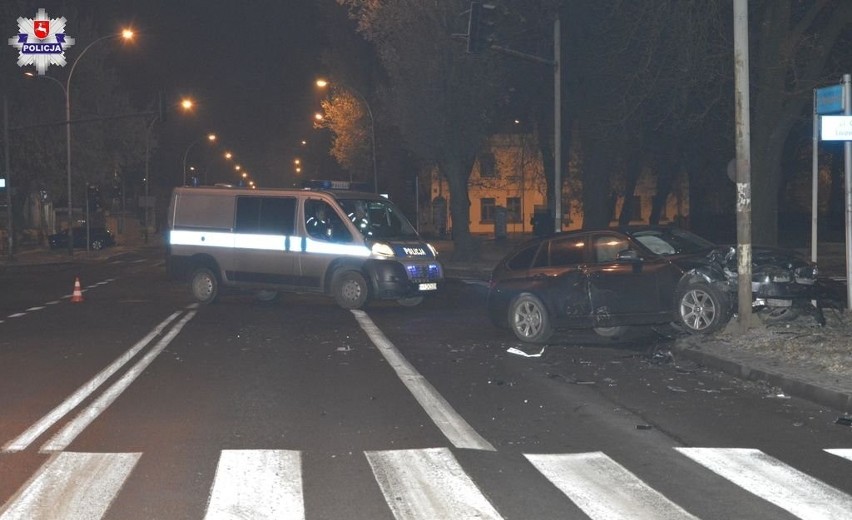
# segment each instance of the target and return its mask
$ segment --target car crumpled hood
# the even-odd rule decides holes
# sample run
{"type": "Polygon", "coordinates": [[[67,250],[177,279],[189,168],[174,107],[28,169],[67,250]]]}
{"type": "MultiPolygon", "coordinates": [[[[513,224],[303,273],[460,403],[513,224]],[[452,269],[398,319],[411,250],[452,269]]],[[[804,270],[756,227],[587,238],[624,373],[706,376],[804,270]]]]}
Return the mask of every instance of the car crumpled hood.
{"type": "MultiPolygon", "coordinates": [[[[787,271],[791,278],[802,283],[811,283],[816,279],[818,271],[816,266],[794,251],[764,246],[752,247],[752,277],[761,277],[767,274],[775,274],[787,271]]],[[[738,267],[736,247],[728,245],[716,248],[708,254],[708,259],[719,263],[723,268],[726,274],[736,279],[738,267]]]]}

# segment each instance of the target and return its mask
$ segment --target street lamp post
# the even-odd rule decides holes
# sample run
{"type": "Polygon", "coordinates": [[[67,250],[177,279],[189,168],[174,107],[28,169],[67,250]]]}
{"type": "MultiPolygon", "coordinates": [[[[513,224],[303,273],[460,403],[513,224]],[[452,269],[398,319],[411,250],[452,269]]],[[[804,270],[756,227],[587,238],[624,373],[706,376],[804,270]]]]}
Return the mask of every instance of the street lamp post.
{"type": "Polygon", "coordinates": [[[149,234],[149,205],[150,207],[149,198],[149,168],[150,146],[150,140],[151,132],[155,123],[159,120],[159,116],[155,116],[147,126],[146,137],[145,168],[145,177],[144,181],[145,191],[145,212],[144,223],[145,227],[144,232],[144,241],[147,245],[149,234]]]}
{"type": "MultiPolygon", "coordinates": [[[[183,186],[186,186],[186,167],[187,157],[190,150],[194,145],[201,141],[204,137],[200,137],[192,142],[187,148],[184,154],[183,159],[183,186]]],[[[208,134],[206,137],[211,143],[216,140],[216,134],[208,134]]]]}
{"type": "MultiPolygon", "coordinates": [[[[376,156],[375,123],[372,110],[370,105],[366,98],[357,90],[346,84],[347,89],[353,92],[366,109],[370,120],[371,142],[372,167],[373,171],[374,187],[374,192],[378,193],[377,171],[376,156]]],[[[328,81],[320,79],[316,81],[316,86],[323,88],[328,85],[328,81]]]]}
{"type": "MultiPolygon", "coordinates": [[[[119,36],[115,34],[104,36],[93,41],[88,45],[82,51],[73,62],[64,86],[65,100],[66,132],[66,155],[68,214],[68,220],[69,224],[68,233],[68,250],[69,256],[73,256],[73,222],[72,199],[72,174],[71,151],[71,105],[70,86],[72,77],[77,64],[86,52],[94,45],[99,42],[109,39],[121,37],[127,40],[132,39],[133,35],[132,31],[128,30],[124,30],[119,36]]],[[[87,218],[86,225],[88,234],[89,223],[87,218]]]]}

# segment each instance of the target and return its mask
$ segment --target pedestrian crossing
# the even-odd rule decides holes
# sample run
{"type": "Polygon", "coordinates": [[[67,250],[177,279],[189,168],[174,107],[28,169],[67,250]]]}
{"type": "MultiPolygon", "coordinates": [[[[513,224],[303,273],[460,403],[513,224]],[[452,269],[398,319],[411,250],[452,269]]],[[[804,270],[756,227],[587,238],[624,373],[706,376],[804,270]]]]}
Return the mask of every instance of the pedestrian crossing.
{"type": "MultiPolygon", "coordinates": [[[[363,452],[389,514],[398,520],[473,519],[496,520],[504,518],[494,500],[494,492],[485,492],[448,447],[363,452]]],[[[103,519],[128,480],[143,453],[98,453],[62,452],[53,454],[0,510],[0,520],[103,519]]],[[[559,492],[590,519],[675,520],[700,518],[650,486],[637,475],[603,452],[556,454],[524,454],[524,459],[559,492]]],[[[222,450],[209,489],[205,520],[233,519],[237,518],[299,520],[312,518],[305,506],[303,475],[305,463],[302,452],[291,450],[222,450]]],[[[852,497],[756,449],[714,448],[672,448],[672,457],[684,457],[696,463],[695,470],[713,472],[759,499],[802,519],[847,519],[852,508],[852,497]]],[[[828,449],[824,452],[852,462],[852,449],[828,449]]],[[[685,491],[702,494],[701,488],[685,491]]],[[[354,509],[350,518],[358,518],[354,509]]]]}

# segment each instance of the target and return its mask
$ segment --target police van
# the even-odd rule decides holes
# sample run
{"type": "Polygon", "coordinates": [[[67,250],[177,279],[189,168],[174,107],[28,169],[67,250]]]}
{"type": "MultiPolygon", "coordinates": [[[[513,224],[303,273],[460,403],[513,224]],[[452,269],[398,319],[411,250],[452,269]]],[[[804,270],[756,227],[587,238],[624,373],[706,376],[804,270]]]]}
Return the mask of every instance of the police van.
{"type": "Polygon", "coordinates": [[[193,297],[201,303],[213,302],[223,287],[251,290],[261,300],[275,299],[280,292],[317,293],[332,296],[339,306],[349,309],[361,308],[370,300],[394,300],[405,306],[416,306],[428,295],[435,293],[443,279],[443,268],[433,247],[424,241],[398,208],[388,199],[376,194],[346,190],[348,183],[325,183],[323,189],[253,189],[224,186],[175,188],[171,197],[168,214],[167,269],[172,278],[188,280],[193,297]]]}

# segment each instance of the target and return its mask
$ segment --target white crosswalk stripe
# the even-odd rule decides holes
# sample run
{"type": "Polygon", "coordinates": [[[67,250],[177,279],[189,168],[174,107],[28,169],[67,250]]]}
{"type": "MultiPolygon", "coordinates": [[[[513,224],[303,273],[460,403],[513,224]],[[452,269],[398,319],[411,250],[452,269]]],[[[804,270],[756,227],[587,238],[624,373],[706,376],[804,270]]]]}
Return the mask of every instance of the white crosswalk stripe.
{"type": "Polygon", "coordinates": [[[776,459],[754,449],[677,448],[678,451],[746,490],[786,510],[799,518],[830,520],[849,517],[852,510],[852,497],[783,463],[776,459]]]}
{"type": "Polygon", "coordinates": [[[387,503],[397,520],[428,520],[441,518],[466,519],[498,519],[502,518],[483,495],[472,480],[464,471],[450,451],[444,448],[421,450],[375,451],[366,454],[387,503]]]}
{"type": "Polygon", "coordinates": [[[225,450],[221,454],[205,520],[215,520],[237,518],[292,520],[301,520],[305,518],[302,491],[301,456],[299,452],[274,450],[225,450]]]}
{"type": "Polygon", "coordinates": [[[0,520],[50,520],[59,518],[69,520],[102,518],[140,457],[141,453],[69,453],[63,452],[52,457],[7,505],[0,509],[0,520]]]}
{"type": "Polygon", "coordinates": [[[565,454],[525,455],[528,460],[588,515],[595,520],[619,519],[630,518],[636,520],[659,520],[692,519],[696,518],[644,483],[637,477],[622,466],[601,452],[593,453],[565,454]]]}
{"type": "MultiPolygon", "coordinates": [[[[442,518],[500,520],[503,516],[448,448],[364,452],[388,511],[398,520],[416,520],[442,518]]],[[[0,510],[0,520],[101,519],[127,482],[142,453],[84,453],[60,452],[52,456],[0,510]]],[[[697,517],[651,487],[623,466],[602,452],[569,454],[524,454],[528,462],[591,519],[693,519],[697,517]]],[[[303,520],[307,517],[303,489],[303,458],[301,452],[284,450],[223,450],[220,455],[215,475],[210,486],[205,519],[270,518],[289,520],[303,520]]],[[[762,499],[800,518],[815,519],[847,518],[852,506],[852,497],[755,449],[674,448],[680,453],[698,463],[699,471],[709,470],[762,499]]],[[[852,461],[852,449],[825,449],[827,453],[852,461]]]]}

